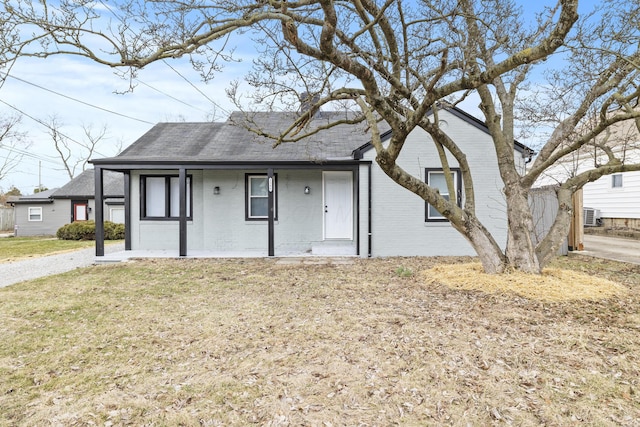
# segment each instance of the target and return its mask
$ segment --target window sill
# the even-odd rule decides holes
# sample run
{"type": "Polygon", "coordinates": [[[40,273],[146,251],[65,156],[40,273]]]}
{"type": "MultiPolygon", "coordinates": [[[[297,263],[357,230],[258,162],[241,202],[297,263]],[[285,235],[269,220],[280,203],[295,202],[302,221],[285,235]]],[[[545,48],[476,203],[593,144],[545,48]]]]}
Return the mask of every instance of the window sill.
{"type": "Polygon", "coordinates": [[[425,221],[424,224],[425,227],[451,227],[451,225],[449,221],[425,221]]]}
{"type": "MultiPolygon", "coordinates": [[[[179,218],[140,218],[140,222],[179,222],[179,218]]],[[[187,221],[188,223],[192,223],[193,219],[188,218],[187,221]]]]}

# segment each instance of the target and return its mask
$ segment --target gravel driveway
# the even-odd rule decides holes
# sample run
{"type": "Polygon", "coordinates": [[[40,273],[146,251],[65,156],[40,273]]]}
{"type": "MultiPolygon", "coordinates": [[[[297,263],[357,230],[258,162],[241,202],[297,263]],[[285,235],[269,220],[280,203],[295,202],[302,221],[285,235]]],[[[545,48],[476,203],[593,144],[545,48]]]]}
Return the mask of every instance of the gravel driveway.
{"type": "MultiPolygon", "coordinates": [[[[95,263],[95,248],[90,248],[54,255],[45,256],[5,263],[0,263],[0,288],[23,281],[37,278],[49,275],[62,273],[77,268],[90,266],[95,263]]],[[[115,252],[124,250],[124,242],[115,244],[105,245],[105,253],[115,252]]]]}

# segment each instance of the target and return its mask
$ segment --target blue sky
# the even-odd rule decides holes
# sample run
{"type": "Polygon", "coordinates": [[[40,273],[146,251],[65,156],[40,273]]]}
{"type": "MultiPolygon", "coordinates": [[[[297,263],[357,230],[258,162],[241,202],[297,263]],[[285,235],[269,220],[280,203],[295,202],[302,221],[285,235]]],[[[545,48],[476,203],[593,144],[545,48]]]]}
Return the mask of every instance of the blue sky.
{"type": "Polygon", "coordinates": [[[5,114],[24,112],[21,128],[27,131],[31,145],[20,166],[0,183],[0,187],[5,190],[14,185],[25,194],[31,193],[41,183],[48,188],[59,187],[69,181],[56,154],[47,127],[38,122],[47,121],[53,116],[62,124],[61,131],[72,139],[79,140],[83,138],[83,125],[95,128],[107,125],[107,136],[100,144],[95,157],[107,157],[115,155],[119,146],[125,147],[149,129],[153,124],[163,121],[201,121],[209,119],[224,120],[231,107],[226,98],[224,91],[233,78],[239,78],[244,70],[236,64],[229,66],[226,72],[219,75],[209,84],[202,83],[199,76],[185,60],[154,64],[140,72],[135,90],[131,93],[117,94],[128,89],[128,82],[115,75],[111,69],[88,61],[66,56],[57,56],[45,60],[29,59],[18,62],[10,73],[19,79],[8,78],[0,91],[0,99],[11,106],[0,104],[0,110],[5,114]]]}
{"type": "MultiPolygon", "coordinates": [[[[115,75],[110,68],[71,56],[54,56],[45,60],[21,58],[10,72],[19,79],[8,78],[0,91],[0,100],[9,105],[0,104],[0,111],[4,114],[24,112],[20,129],[27,131],[31,145],[20,166],[0,182],[0,189],[6,190],[15,185],[26,195],[40,184],[52,188],[64,185],[68,178],[56,153],[47,128],[37,121],[47,121],[53,116],[62,124],[61,131],[72,139],[79,140],[83,138],[82,126],[107,127],[107,136],[100,144],[94,157],[109,157],[115,155],[119,146],[126,147],[156,123],[163,121],[184,121],[224,120],[233,108],[227,99],[224,91],[234,79],[241,79],[251,62],[251,47],[245,45],[244,62],[230,64],[208,84],[203,83],[198,75],[185,60],[175,60],[167,63],[159,62],[139,71],[136,89],[132,93],[116,94],[127,89],[128,82],[115,75]]],[[[462,107],[479,116],[476,100],[470,100],[462,107]]],[[[538,2],[522,0],[526,13],[539,8],[538,2]]],[[[589,0],[580,8],[591,8],[595,1],[589,0]]]]}

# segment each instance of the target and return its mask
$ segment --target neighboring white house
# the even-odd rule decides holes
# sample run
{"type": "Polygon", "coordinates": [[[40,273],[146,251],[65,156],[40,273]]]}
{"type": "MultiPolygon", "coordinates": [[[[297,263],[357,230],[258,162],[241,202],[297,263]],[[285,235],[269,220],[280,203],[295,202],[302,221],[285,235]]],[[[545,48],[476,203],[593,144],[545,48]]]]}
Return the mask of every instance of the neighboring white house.
{"type": "MultiPolygon", "coordinates": [[[[359,126],[344,124],[320,131],[296,143],[287,143],[272,149],[272,142],[249,131],[239,123],[247,118],[236,112],[225,123],[159,123],[116,157],[91,160],[96,170],[96,197],[100,198],[104,171],[119,171],[125,174],[125,250],[163,251],[181,256],[204,252],[221,256],[239,254],[262,256],[306,254],[376,256],[409,255],[474,255],[474,249],[450,224],[420,198],[392,181],[377,165],[369,135],[359,126]]],[[[506,243],[507,231],[503,189],[491,138],[484,123],[455,107],[439,110],[440,123],[466,154],[471,167],[476,188],[477,215],[502,245],[506,243]]],[[[416,129],[408,138],[398,162],[407,171],[427,181],[442,192],[447,192],[437,151],[426,132],[416,129]]],[[[289,126],[296,117],[295,113],[253,113],[251,119],[269,132],[276,133],[289,126]]],[[[310,124],[311,128],[345,117],[346,112],[319,112],[310,124]]],[[[465,197],[459,172],[452,158],[451,162],[456,179],[456,195],[449,195],[461,204],[465,197]]],[[[522,144],[514,143],[514,154],[523,168],[528,151],[522,144]]],[[[104,255],[98,231],[96,255],[104,255]]],[[[96,218],[98,223],[103,214],[98,212],[96,218]]]]}
{"type": "MultiPolygon", "coordinates": [[[[604,176],[593,182],[586,184],[583,189],[583,205],[588,213],[585,217],[585,226],[600,225],[616,228],[618,227],[640,229],[640,171],[618,173],[604,176]]],[[[585,148],[547,171],[538,181],[539,185],[551,185],[565,180],[570,177],[607,162],[606,152],[601,148],[597,148],[592,145],[585,148]]],[[[612,127],[606,135],[600,138],[600,142],[606,144],[618,158],[624,159],[626,163],[640,163],[640,134],[633,123],[626,122],[612,127]]]]}
{"type": "Polygon", "coordinates": [[[605,176],[594,182],[588,184],[584,187],[583,202],[585,208],[592,208],[598,211],[602,225],[615,228],[619,227],[636,229],[640,230],[640,171],[634,172],[626,172],[605,176]]]}

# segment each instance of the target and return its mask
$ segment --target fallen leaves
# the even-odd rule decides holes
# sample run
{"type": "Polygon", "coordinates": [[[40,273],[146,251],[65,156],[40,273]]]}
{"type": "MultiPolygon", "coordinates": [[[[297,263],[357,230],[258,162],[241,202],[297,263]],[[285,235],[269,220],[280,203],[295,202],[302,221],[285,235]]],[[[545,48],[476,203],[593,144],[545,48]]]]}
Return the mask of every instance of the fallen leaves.
{"type": "MultiPolygon", "coordinates": [[[[363,260],[351,259],[352,264],[281,264],[267,260],[153,260],[84,269],[0,290],[0,425],[179,425],[190,426],[247,425],[279,426],[290,425],[338,426],[347,425],[568,425],[584,420],[581,425],[640,424],[637,391],[640,387],[640,337],[639,331],[640,268],[628,269],[620,264],[602,265],[590,261],[580,268],[585,276],[606,277],[625,284],[627,295],[605,299],[540,300],[501,290],[490,292],[458,290],[435,281],[427,286],[425,277],[432,267],[469,263],[470,258],[393,258],[363,260]]],[[[555,268],[574,271],[576,265],[564,259],[555,268]]]]}

